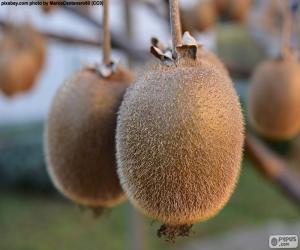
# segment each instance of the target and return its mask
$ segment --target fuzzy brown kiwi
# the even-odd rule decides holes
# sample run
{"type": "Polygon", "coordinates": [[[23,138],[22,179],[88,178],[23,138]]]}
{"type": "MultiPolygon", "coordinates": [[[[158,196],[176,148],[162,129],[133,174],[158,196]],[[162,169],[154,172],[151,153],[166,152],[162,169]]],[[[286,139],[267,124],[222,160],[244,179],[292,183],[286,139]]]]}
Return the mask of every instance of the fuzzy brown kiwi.
{"type": "Polygon", "coordinates": [[[36,77],[36,62],[34,57],[31,52],[27,50],[15,51],[6,51],[1,51],[0,62],[0,88],[3,93],[7,96],[12,96],[20,92],[26,91],[32,88],[34,81],[36,77]]]}
{"type": "Polygon", "coordinates": [[[228,75],[223,73],[215,66],[209,63],[204,56],[199,56],[203,47],[198,47],[199,51],[195,59],[188,56],[189,52],[182,46],[173,63],[156,62],[147,67],[127,91],[120,107],[117,125],[116,142],[118,166],[118,173],[123,188],[131,202],[144,214],[164,223],[157,234],[172,237],[178,235],[186,235],[190,224],[208,219],[220,211],[229,199],[235,187],[240,171],[244,133],[243,118],[239,101],[228,75]]]}
{"type": "Polygon", "coordinates": [[[1,41],[0,62],[1,66],[0,73],[1,71],[0,87],[5,95],[11,96],[17,93],[30,90],[34,85],[35,80],[43,65],[45,60],[45,42],[44,38],[31,27],[27,25],[23,26],[11,26],[6,29],[6,36],[1,41]]]}
{"type": "Polygon", "coordinates": [[[197,56],[198,58],[202,58],[202,60],[206,62],[208,65],[209,66],[214,68],[222,74],[228,76],[229,78],[229,73],[227,69],[224,64],[217,55],[212,52],[211,52],[203,47],[202,49],[198,51],[198,55],[197,56]]]}
{"type": "Polygon", "coordinates": [[[216,23],[217,19],[217,15],[215,7],[213,2],[209,0],[205,1],[198,1],[196,5],[191,8],[186,10],[182,9],[181,12],[182,30],[185,31],[204,31],[211,27],[216,23]]]}
{"type": "Polygon", "coordinates": [[[12,37],[16,43],[15,47],[22,49],[30,49],[36,58],[36,63],[37,71],[40,71],[44,64],[46,55],[46,42],[45,38],[30,25],[26,23],[26,25],[12,27],[8,35],[12,37]]]}
{"type": "Polygon", "coordinates": [[[216,8],[219,14],[227,19],[242,22],[246,20],[248,12],[251,6],[251,0],[214,0],[216,8]]]}
{"type": "Polygon", "coordinates": [[[248,113],[250,124],[262,135],[267,138],[275,140],[280,140],[289,139],[295,136],[299,132],[300,126],[300,64],[294,57],[281,57],[280,58],[268,60],[260,64],[255,71],[253,77],[252,82],[250,86],[248,100],[248,113]]]}
{"type": "Polygon", "coordinates": [[[122,201],[125,197],[120,185],[116,172],[115,145],[114,141],[117,112],[121,100],[126,89],[133,79],[133,74],[119,65],[117,69],[109,78],[103,78],[94,70],[85,69],[80,71],[64,83],[55,96],[49,116],[46,132],[46,156],[49,173],[55,185],[60,192],[73,201],[79,204],[91,207],[110,207],[122,201]]]}

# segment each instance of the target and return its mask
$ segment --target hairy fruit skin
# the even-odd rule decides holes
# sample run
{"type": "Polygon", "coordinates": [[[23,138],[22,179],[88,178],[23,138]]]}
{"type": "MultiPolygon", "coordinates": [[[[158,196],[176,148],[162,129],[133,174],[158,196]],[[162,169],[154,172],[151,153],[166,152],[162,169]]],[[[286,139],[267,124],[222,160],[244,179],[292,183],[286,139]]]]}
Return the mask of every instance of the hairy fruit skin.
{"type": "Polygon", "coordinates": [[[224,74],[199,55],[196,60],[185,57],[178,59],[173,65],[167,66],[160,62],[152,63],[127,91],[119,111],[116,139],[117,146],[118,173],[123,188],[131,202],[143,213],[168,225],[183,225],[205,220],[215,215],[226,204],[232,193],[239,175],[242,152],[244,127],[240,104],[228,75],[224,74]]]}
{"type": "Polygon", "coordinates": [[[117,113],[117,111],[124,93],[126,89],[133,79],[132,73],[120,67],[108,78],[101,78],[96,71],[87,69],[79,71],[75,75],[65,82],[56,95],[50,112],[46,132],[46,142],[45,147],[48,171],[57,189],[68,198],[79,204],[94,207],[110,207],[115,205],[124,200],[125,197],[120,185],[116,171],[115,146],[115,140],[114,142],[117,113]]]}
{"type": "Polygon", "coordinates": [[[300,131],[300,65],[294,58],[280,58],[266,61],[260,64],[254,73],[248,96],[248,115],[250,123],[260,134],[269,139],[280,140],[289,139],[295,136],[300,131]]]}

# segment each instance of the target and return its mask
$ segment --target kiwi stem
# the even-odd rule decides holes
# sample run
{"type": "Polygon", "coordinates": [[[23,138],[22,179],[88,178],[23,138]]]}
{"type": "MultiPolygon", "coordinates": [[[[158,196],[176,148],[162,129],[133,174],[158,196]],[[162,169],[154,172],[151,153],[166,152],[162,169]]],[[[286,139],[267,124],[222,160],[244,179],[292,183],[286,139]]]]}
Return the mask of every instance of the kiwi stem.
{"type": "Polygon", "coordinates": [[[169,3],[170,9],[169,7],[170,15],[171,30],[172,36],[173,55],[174,59],[175,58],[177,57],[176,48],[177,46],[182,44],[182,36],[181,25],[179,8],[179,4],[178,0],[168,0],[171,2],[169,3]]]}
{"type": "Polygon", "coordinates": [[[283,24],[281,42],[281,56],[284,57],[289,49],[290,49],[290,41],[292,25],[292,21],[291,12],[289,8],[289,2],[287,1],[282,1],[283,19],[283,24]]]}
{"type": "Polygon", "coordinates": [[[103,63],[107,65],[111,63],[111,37],[109,25],[109,0],[104,0],[103,9],[103,63]]]}

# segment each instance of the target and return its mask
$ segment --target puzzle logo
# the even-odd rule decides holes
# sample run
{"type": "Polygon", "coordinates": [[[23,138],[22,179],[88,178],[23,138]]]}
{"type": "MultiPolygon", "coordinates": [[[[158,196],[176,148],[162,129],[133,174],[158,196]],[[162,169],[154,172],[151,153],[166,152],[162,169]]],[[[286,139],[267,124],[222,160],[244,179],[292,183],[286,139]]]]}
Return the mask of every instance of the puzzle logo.
{"type": "Polygon", "coordinates": [[[271,235],[269,238],[269,247],[275,249],[282,249],[286,248],[290,249],[297,248],[298,246],[298,236],[296,235],[271,235]]]}

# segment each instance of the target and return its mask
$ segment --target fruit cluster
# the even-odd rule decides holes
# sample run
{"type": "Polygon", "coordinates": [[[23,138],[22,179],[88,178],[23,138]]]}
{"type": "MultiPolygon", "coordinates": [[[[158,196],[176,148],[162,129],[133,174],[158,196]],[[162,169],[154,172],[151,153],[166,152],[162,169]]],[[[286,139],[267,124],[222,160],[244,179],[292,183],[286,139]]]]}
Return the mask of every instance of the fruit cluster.
{"type": "MultiPolygon", "coordinates": [[[[120,202],[126,195],[135,207],[145,214],[164,223],[159,231],[159,235],[165,235],[171,239],[179,235],[187,235],[192,223],[208,219],[218,213],[228,201],[236,185],[240,170],[244,137],[244,126],[240,103],[227,70],[217,56],[207,50],[186,32],[182,39],[179,24],[179,11],[176,7],[176,1],[172,1],[173,49],[165,49],[157,39],[153,39],[151,51],[158,59],[147,64],[134,80],[131,72],[110,60],[108,39],[104,39],[104,60],[102,64],[79,71],[63,84],[56,94],[49,116],[46,132],[46,153],[49,173],[56,187],[66,196],[77,203],[93,208],[110,207],[120,202]]],[[[104,10],[104,36],[108,37],[106,30],[108,24],[106,8],[104,10]]]]}

